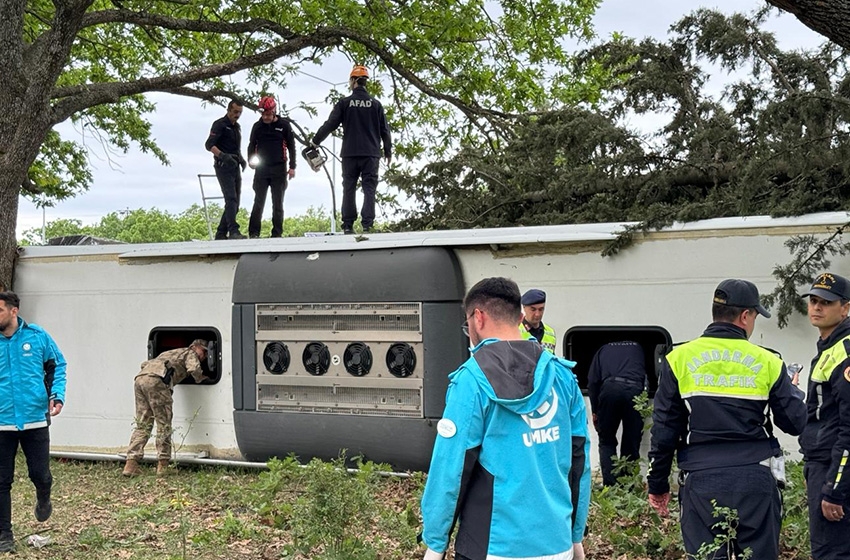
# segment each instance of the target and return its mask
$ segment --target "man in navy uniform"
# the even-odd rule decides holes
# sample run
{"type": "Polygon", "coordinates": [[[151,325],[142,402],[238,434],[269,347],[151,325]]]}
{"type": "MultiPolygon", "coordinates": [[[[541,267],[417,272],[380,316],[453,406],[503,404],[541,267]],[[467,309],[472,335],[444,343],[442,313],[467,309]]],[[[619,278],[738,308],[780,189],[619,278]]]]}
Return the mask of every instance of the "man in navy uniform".
{"type": "Polygon", "coordinates": [[[807,394],[808,421],[800,440],[805,463],[804,471],[807,487],[812,557],[816,560],[845,560],[850,558],[850,521],[847,514],[847,506],[850,502],[850,395],[850,319],[850,283],[846,278],[826,271],[819,275],[804,297],[808,297],[808,314],[811,324],[818,329],[817,354],[812,362],[807,394]]]}
{"type": "MultiPolygon", "coordinates": [[[[648,479],[649,503],[661,515],[667,515],[670,496],[669,477],[674,453],[678,458],[682,536],[687,556],[696,558],[702,545],[710,545],[724,533],[715,514],[716,506],[737,509],[737,533],[729,544],[739,558],[748,547],[753,559],[774,560],[778,559],[782,504],[778,487],[784,479],[784,456],[772,429],[773,425],[791,435],[799,435],[805,426],[806,412],[802,391],[793,386],[782,360],[770,351],[749,342],[758,316],[771,317],[760,303],[757,287],[747,280],[729,279],[720,283],[714,292],[711,323],[700,337],[677,347],[667,355],[660,369],[658,390],[655,396],[648,479]]],[[[726,558],[728,551],[719,549],[713,558],[726,558]]]]}
{"type": "Polygon", "coordinates": [[[604,486],[611,486],[616,483],[617,475],[613,468],[613,459],[617,454],[617,433],[622,424],[622,441],[620,447],[620,456],[631,461],[639,460],[644,421],[639,412],[635,410],[634,398],[645,391],[646,381],[645,359],[643,347],[633,341],[622,341],[606,344],[598,350],[591,363],[588,378],[588,389],[591,405],[593,424],[599,436],[599,448],[600,464],[604,486]]]}

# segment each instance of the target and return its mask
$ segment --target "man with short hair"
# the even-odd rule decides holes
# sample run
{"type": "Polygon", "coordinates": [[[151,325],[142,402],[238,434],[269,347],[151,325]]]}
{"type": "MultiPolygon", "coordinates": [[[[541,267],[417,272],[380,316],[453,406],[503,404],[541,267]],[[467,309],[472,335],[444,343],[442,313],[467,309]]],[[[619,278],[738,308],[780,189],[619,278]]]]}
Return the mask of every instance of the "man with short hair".
{"type": "Polygon", "coordinates": [[[144,449],[151,435],[155,421],[157,429],[156,445],[158,460],[156,472],[157,476],[165,476],[172,454],[173,387],[191,375],[198,384],[208,379],[203,372],[201,361],[206,359],[208,350],[207,341],[197,338],[186,348],[167,350],[156,357],[141,364],[141,369],[134,379],[135,411],[135,427],[132,433],[127,453],[127,459],[122,474],[128,478],[143,474],[138,462],[144,457],[144,449]]]}
{"type": "Polygon", "coordinates": [[[11,487],[14,480],[15,460],[19,444],[25,455],[30,479],[35,487],[36,495],[35,518],[40,522],[46,521],[52,513],[51,491],[53,482],[49,462],[49,427],[51,418],[61,413],[65,400],[66,374],[66,362],[55,342],[42,327],[25,321],[19,315],[20,299],[14,292],[4,291],[0,293],[0,395],[0,552],[15,552],[15,545],[12,529],[12,512],[11,487]]]}
{"type": "Polygon", "coordinates": [[[353,225],[357,218],[356,193],[358,178],[361,182],[364,198],[361,210],[361,223],[364,234],[371,231],[375,217],[375,203],[381,154],[390,164],[392,147],[390,132],[383,106],[380,101],[371,96],[366,89],[370,73],[365,66],[355,65],[350,73],[349,84],[352,94],[339,100],[335,105],[328,119],[318,130],[312,140],[313,144],[318,145],[332,132],[342,125],[343,129],[343,139],[341,153],[343,182],[342,221],[344,234],[354,234],[353,225]]]}
{"type": "Polygon", "coordinates": [[[544,351],[538,343],[521,339],[517,328],[521,318],[519,288],[507,278],[486,278],[471,288],[464,301],[465,321],[463,328],[473,346],[470,358],[450,375],[444,415],[437,425],[437,435],[422,501],[423,540],[427,548],[425,560],[440,560],[445,555],[456,518],[459,522],[455,543],[455,560],[548,558],[570,560],[584,535],[590,496],[589,449],[584,401],[569,362],[544,351]]]}
{"type": "Polygon", "coordinates": [[[807,394],[808,422],[799,440],[804,457],[804,474],[806,481],[812,557],[816,560],[845,560],[850,558],[850,523],[846,509],[850,501],[850,394],[850,319],[850,283],[845,277],[825,271],[816,278],[810,290],[802,297],[808,297],[808,316],[812,325],[818,329],[817,354],[812,361],[807,394]]]}
{"type": "Polygon", "coordinates": [[[521,334],[524,339],[536,339],[545,349],[554,354],[557,342],[555,332],[553,328],[543,323],[542,319],[545,311],[546,298],[546,294],[543,290],[537,289],[530,289],[522,296],[521,300],[523,312],[523,318],[520,324],[520,330],[521,334]]]}
{"type": "Polygon", "coordinates": [[[241,173],[247,165],[241,153],[241,131],[238,120],[242,113],[244,107],[235,100],[231,100],[228,105],[226,115],[213,122],[208,138],[205,143],[205,148],[214,155],[214,165],[215,173],[221,189],[224,200],[224,210],[215,235],[215,240],[234,239],[246,239],[241,233],[236,219],[240,203],[241,187],[241,173]]]}
{"type": "MultiPolygon", "coordinates": [[[[802,392],[793,386],[781,359],[770,351],[749,342],[758,316],[771,317],[760,303],[757,287],[747,280],[729,279],[720,283],[714,292],[711,323],[701,337],[677,347],[667,355],[660,368],[659,387],[655,396],[648,481],[650,505],[661,515],[667,516],[670,496],[669,478],[674,452],[678,458],[682,534],[687,557],[696,557],[703,545],[711,545],[720,534],[730,537],[718,524],[715,507],[737,509],[736,534],[729,544],[738,558],[749,548],[753,559],[774,560],[778,559],[782,504],[778,486],[784,483],[784,459],[778,441],[772,433],[772,424],[790,435],[800,435],[805,424],[805,409],[802,392]]],[[[713,558],[727,558],[728,550],[717,550],[713,558]]]]}
{"type": "Polygon", "coordinates": [[[249,223],[249,237],[256,238],[260,236],[264,207],[267,193],[271,190],[272,206],[272,224],[271,237],[281,237],[283,230],[283,201],[287,185],[287,179],[291,180],[295,177],[296,157],[294,133],[288,119],[280,117],[276,112],[277,104],[273,97],[267,96],[260,99],[259,107],[262,112],[260,119],[252,126],[247,149],[249,166],[255,170],[253,179],[254,201],[249,223]]]}

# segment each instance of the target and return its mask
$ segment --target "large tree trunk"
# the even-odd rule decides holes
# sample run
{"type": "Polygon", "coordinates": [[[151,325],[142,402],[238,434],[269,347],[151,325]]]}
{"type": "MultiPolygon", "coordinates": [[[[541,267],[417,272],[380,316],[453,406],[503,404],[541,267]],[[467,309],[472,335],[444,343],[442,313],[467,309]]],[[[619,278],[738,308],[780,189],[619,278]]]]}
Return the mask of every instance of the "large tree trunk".
{"type": "Polygon", "coordinates": [[[808,27],[843,47],[850,49],[850,3],[843,0],[767,0],[768,3],[792,14],[800,21],[808,27]]]}
{"type": "Polygon", "coordinates": [[[0,175],[0,289],[9,290],[13,288],[13,278],[14,266],[17,254],[16,229],[18,206],[18,189],[13,185],[8,185],[8,180],[0,175]]]}

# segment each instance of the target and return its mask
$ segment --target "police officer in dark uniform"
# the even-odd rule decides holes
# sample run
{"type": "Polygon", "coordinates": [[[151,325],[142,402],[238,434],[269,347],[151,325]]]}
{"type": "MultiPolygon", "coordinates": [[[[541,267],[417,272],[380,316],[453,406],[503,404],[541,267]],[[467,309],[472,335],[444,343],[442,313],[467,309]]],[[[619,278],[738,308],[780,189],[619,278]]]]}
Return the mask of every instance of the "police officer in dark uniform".
{"type": "Polygon", "coordinates": [[[215,235],[215,239],[246,239],[241,233],[236,218],[240,202],[241,188],[241,173],[247,165],[241,154],[241,131],[238,120],[243,110],[243,106],[233,99],[228,105],[227,112],[225,116],[213,122],[209,136],[204,147],[214,155],[214,165],[215,173],[221,189],[224,200],[224,211],[215,235]]]}
{"type": "Polygon", "coordinates": [[[249,222],[249,237],[254,238],[259,237],[262,223],[262,218],[267,192],[271,189],[272,203],[272,224],[271,237],[281,237],[283,230],[283,200],[287,186],[287,180],[295,177],[296,158],[294,133],[288,120],[276,115],[276,103],[273,97],[266,96],[260,99],[259,107],[262,112],[261,118],[252,126],[247,149],[249,164],[255,171],[253,180],[254,202],[249,222]]]}
{"type": "Polygon", "coordinates": [[[850,521],[847,508],[850,503],[850,398],[850,322],[850,282],[844,277],[827,272],[817,276],[808,294],[808,314],[811,324],[818,328],[820,336],[817,342],[817,354],[812,362],[807,395],[808,421],[800,441],[805,463],[804,472],[806,480],[810,527],[811,553],[815,560],[845,560],[850,558],[850,521]]]}
{"type": "MultiPolygon", "coordinates": [[[[701,337],[679,346],[669,353],[660,369],[659,387],[655,396],[648,481],[650,505],[661,515],[667,515],[670,492],[669,478],[673,456],[676,451],[679,469],[681,525],[685,549],[689,557],[696,556],[701,546],[727,532],[716,526],[715,506],[737,509],[737,533],[730,544],[738,558],[749,547],[753,559],[772,560],[778,559],[781,518],[781,495],[778,487],[784,479],[784,460],[778,442],[772,433],[772,424],[792,435],[799,435],[805,426],[806,411],[802,392],[792,385],[784,364],[775,354],[749,342],[758,315],[771,316],[760,304],[756,285],[744,280],[730,279],[720,283],[714,293],[712,312],[713,320],[701,337]]],[[[713,558],[727,558],[727,550],[719,550],[713,558]]]]}
{"type": "Polygon", "coordinates": [[[352,94],[337,102],[328,119],[319,129],[312,140],[313,144],[319,145],[327,136],[341,125],[343,126],[343,140],[341,152],[343,184],[342,220],[344,234],[354,234],[353,225],[357,218],[356,197],[357,180],[361,180],[364,198],[361,214],[361,223],[364,232],[369,232],[372,228],[375,216],[375,204],[381,148],[383,141],[383,155],[389,165],[391,157],[391,139],[386,117],[382,104],[368,93],[365,87],[369,77],[368,68],[357,64],[351,71],[349,81],[352,94]]]}
{"type": "Polygon", "coordinates": [[[591,405],[593,424],[599,436],[599,452],[603,483],[606,487],[616,484],[616,475],[613,469],[613,459],[617,454],[617,432],[622,423],[622,441],[619,456],[635,462],[640,458],[640,446],[643,430],[643,417],[635,410],[634,399],[644,391],[646,384],[646,375],[644,351],[638,343],[631,341],[622,341],[605,344],[597,352],[591,364],[588,377],[588,389],[591,405]]]}

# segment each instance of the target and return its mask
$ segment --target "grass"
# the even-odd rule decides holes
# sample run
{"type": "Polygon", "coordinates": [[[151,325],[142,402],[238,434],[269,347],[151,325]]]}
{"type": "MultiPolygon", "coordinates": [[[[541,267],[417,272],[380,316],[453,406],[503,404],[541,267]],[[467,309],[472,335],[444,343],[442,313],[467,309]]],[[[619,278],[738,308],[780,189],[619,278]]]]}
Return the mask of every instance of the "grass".
{"type": "MultiPolygon", "coordinates": [[[[33,516],[34,495],[23,460],[19,455],[13,489],[13,524],[19,552],[14,558],[63,560],[136,559],[180,559],[401,560],[422,557],[414,542],[420,527],[418,504],[425,479],[420,473],[405,479],[381,477],[378,471],[387,467],[366,463],[353,475],[340,468],[342,461],[326,463],[314,460],[303,468],[290,459],[270,462],[269,471],[246,471],[218,468],[174,468],[171,476],[155,478],[153,465],[143,465],[146,475],[128,480],[121,476],[121,464],[54,460],[51,465],[54,477],[54,514],[47,523],[37,523],[33,516]],[[26,545],[26,536],[33,534],[50,536],[53,543],[39,550],[26,545]]],[[[680,559],[684,557],[675,508],[670,518],[661,519],[648,507],[643,482],[636,468],[618,487],[594,489],[585,548],[589,560],[627,559],[631,560],[680,559]]],[[[786,516],[782,532],[783,560],[808,559],[808,536],[801,464],[790,462],[788,472],[791,487],[785,493],[786,516]]]]}

